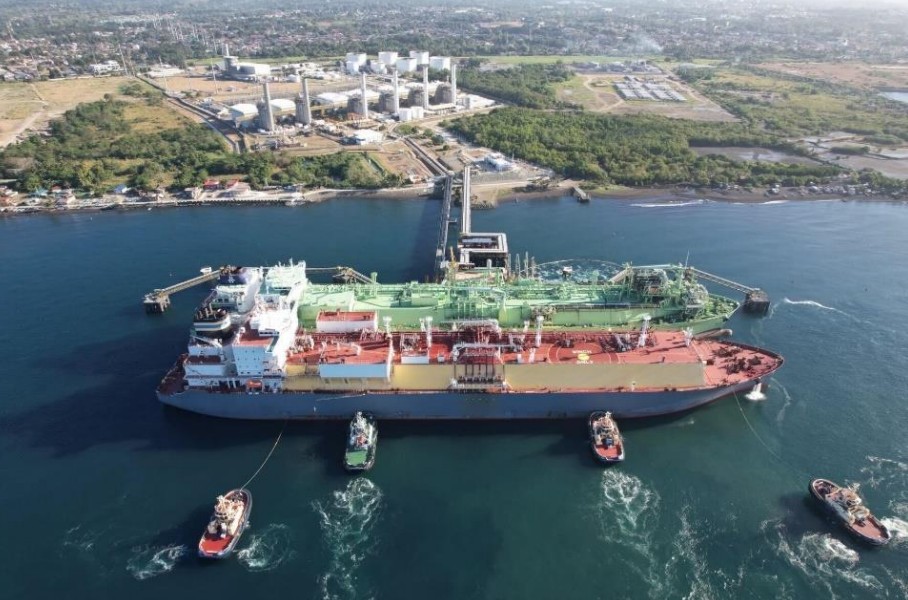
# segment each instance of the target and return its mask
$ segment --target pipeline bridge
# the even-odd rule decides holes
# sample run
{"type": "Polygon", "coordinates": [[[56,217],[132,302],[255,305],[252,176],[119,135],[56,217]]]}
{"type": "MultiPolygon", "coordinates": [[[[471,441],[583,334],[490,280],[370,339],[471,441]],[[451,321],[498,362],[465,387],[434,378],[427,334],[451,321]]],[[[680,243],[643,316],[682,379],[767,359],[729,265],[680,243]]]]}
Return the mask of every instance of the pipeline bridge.
{"type": "MultiPolygon", "coordinates": [[[[224,266],[199,275],[164,288],[152,290],[143,297],[143,305],[147,314],[161,314],[167,311],[171,305],[170,296],[174,294],[217,279],[222,273],[234,270],[233,266],[224,266]]],[[[372,278],[350,267],[341,265],[329,267],[307,267],[306,271],[310,274],[318,273],[331,274],[334,281],[340,283],[346,283],[355,282],[365,284],[374,283],[372,278]]]]}
{"type": "Polygon", "coordinates": [[[208,271],[197,276],[162,289],[156,289],[144,296],[143,303],[146,313],[151,314],[160,314],[165,312],[170,306],[170,296],[175,293],[212,281],[218,278],[222,271],[233,268],[228,266],[208,271]]]}

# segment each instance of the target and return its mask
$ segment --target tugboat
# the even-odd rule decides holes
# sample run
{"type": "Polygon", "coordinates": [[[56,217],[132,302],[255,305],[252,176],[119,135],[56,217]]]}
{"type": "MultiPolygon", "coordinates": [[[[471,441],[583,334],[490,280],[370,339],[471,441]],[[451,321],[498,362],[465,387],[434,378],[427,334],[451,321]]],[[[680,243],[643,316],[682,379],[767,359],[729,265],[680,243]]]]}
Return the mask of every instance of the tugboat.
{"type": "Polygon", "coordinates": [[[620,462],[624,460],[624,450],[623,439],[617,425],[610,412],[597,411],[590,415],[589,422],[590,442],[595,457],[600,461],[606,463],[620,462]]]}
{"type": "Polygon", "coordinates": [[[374,465],[378,433],[374,416],[357,411],[350,423],[348,438],[344,458],[344,466],[349,471],[363,471],[368,470],[374,465]]]}
{"type": "Polygon", "coordinates": [[[856,484],[851,486],[843,487],[825,479],[815,479],[809,483],[809,491],[850,533],[860,540],[873,545],[886,545],[891,539],[891,533],[863,504],[856,484]]]}
{"type": "Polygon", "coordinates": [[[234,489],[224,495],[217,497],[214,512],[208,525],[199,542],[198,551],[200,557],[218,559],[225,558],[233,552],[243,532],[248,525],[252,504],[252,495],[247,489],[234,489]]]}

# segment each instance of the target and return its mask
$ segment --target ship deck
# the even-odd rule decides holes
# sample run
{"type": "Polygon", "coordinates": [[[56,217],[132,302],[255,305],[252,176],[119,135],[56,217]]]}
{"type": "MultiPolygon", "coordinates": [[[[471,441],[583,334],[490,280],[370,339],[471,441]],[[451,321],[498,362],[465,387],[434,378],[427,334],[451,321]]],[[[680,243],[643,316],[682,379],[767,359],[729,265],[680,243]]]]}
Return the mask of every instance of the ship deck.
{"type": "Polygon", "coordinates": [[[534,334],[515,334],[474,331],[433,332],[431,346],[427,346],[426,334],[393,334],[390,343],[380,331],[361,334],[315,334],[308,345],[299,343],[288,356],[288,365],[306,366],[323,365],[383,365],[390,360],[391,365],[446,365],[471,366],[491,372],[499,365],[573,365],[594,367],[598,365],[694,365],[702,375],[702,384],[707,387],[733,384],[763,376],[775,370],[781,364],[781,358],[770,352],[749,346],[711,339],[695,339],[687,343],[682,332],[651,332],[644,346],[639,346],[639,334],[634,332],[617,335],[606,331],[566,332],[544,332],[537,348],[534,334]]]}

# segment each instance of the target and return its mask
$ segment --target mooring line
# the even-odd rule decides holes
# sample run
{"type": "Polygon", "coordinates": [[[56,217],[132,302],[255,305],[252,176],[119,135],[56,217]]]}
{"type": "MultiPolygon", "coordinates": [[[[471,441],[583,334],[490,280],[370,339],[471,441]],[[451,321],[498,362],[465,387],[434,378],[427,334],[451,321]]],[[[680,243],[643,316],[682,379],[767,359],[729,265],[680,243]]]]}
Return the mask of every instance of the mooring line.
{"type": "Polygon", "coordinates": [[[245,488],[255,479],[270,459],[278,445],[281,439],[289,419],[285,419],[283,426],[272,447],[268,454],[255,472],[241,487],[241,490],[245,488]]]}
{"type": "Polygon", "coordinates": [[[744,411],[737,394],[735,391],[734,396],[741,415],[748,427],[757,439],[772,456],[780,462],[799,474],[810,476],[811,474],[797,467],[775,452],[763,439],[758,433],[749,420],[744,411]]]}

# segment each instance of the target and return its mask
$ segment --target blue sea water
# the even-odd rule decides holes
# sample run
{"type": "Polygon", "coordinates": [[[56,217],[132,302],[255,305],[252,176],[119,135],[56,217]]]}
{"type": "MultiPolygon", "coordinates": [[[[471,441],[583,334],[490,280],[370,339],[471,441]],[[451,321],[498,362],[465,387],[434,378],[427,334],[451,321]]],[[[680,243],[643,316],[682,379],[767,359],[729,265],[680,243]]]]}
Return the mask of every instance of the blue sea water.
{"type": "Polygon", "coordinates": [[[474,214],[475,230],[507,230],[511,247],[543,260],[596,258],[644,263],[682,262],[768,290],[774,304],[767,318],[734,317],[735,338],[781,352],[788,362],[772,380],[764,402],[731,397],[690,414],[624,424],[629,460],[605,470],[589,456],[583,423],[382,423],[377,465],[367,476],[351,477],[340,468],[345,423],[289,423],[273,456],[251,487],[256,500],[251,525],[235,558],[216,564],[198,562],[193,551],[216,495],[247,480],[271,448],[282,424],[221,421],[165,408],[154,399],[153,388],[185,344],[192,309],[207,293],[201,288],[178,294],[169,313],[151,318],[141,312],[141,294],[192,275],[202,265],[271,263],[293,257],[314,266],[350,265],[388,281],[422,279],[431,269],[438,201],[337,200],[306,207],[162,209],[140,212],[44,215],[0,219],[0,358],[4,367],[0,385],[0,524],[6,551],[0,561],[0,598],[140,598],[222,596],[325,598],[905,598],[908,584],[908,205],[831,202],[746,204],[656,200],[596,201],[584,206],[569,199],[525,201],[474,214]],[[806,483],[816,475],[859,484],[871,509],[897,530],[895,543],[880,551],[861,547],[819,513],[807,499],[806,483]]]}

